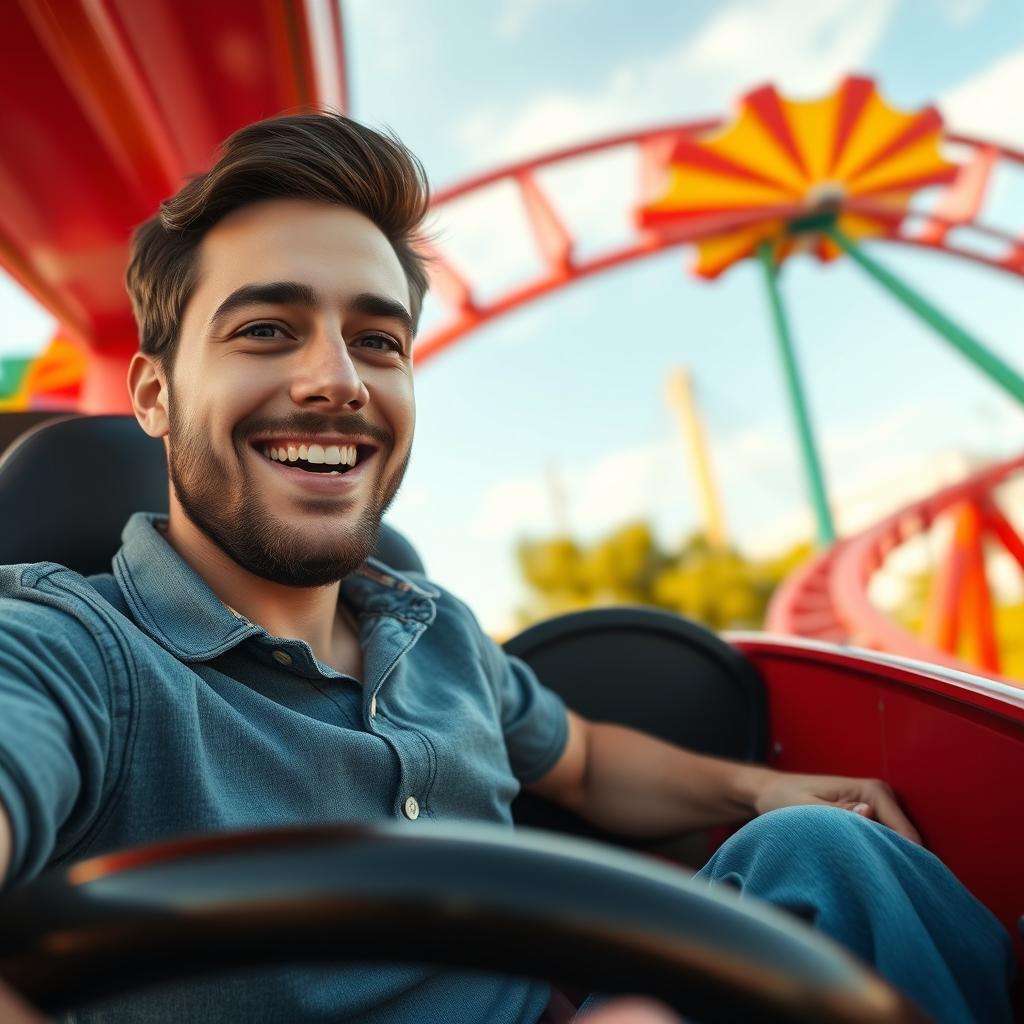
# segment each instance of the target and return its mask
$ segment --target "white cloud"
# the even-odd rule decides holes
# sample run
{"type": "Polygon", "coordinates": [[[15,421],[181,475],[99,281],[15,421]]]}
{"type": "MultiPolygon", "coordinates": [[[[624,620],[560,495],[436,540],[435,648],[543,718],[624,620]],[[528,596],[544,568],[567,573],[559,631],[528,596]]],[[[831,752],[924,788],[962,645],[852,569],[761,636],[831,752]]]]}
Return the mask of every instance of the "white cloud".
{"type": "Polygon", "coordinates": [[[543,6],[543,0],[504,0],[497,13],[497,29],[498,35],[507,38],[513,38],[519,36],[543,6]]]}
{"type": "Polygon", "coordinates": [[[774,0],[767,2],[736,3],[724,9],[684,50],[683,63],[703,72],[745,76],[749,79],[768,78],[781,84],[787,91],[812,94],[830,89],[838,77],[861,64],[874,49],[891,16],[892,4],[886,0],[828,0],[809,5],[803,0],[774,0]]]}
{"type": "MultiPolygon", "coordinates": [[[[342,11],[348,57],[350,85],[353,77],[352,62],[372,62],[376,92],[389,85],[381,76],[404,73],[410,67],[426,66],[427,56],[436,50],[437,36],[432,29],[436,22],[431,18],[428,7],[415,0],[388,0],[387,4],[375,0],[342,0],[342,11]]],[[[364,98],[357,95],[355,99],[358,103],[364,98]]]]}
{"type": "MultiPolygon", "coordinates": [[[[965,475],[977,461],[969,455],[907,445],[915,438],[925,438],[948,409],[937,399],[909,403],[885,416],[822,432],[820,448],[826,466],[843,468],[829,484],[841,531],[864,529],[900,505],[933,492],[965,475]]],[[[699,524],[700,509],[687,453],[677,438],[669,437],[565,467],[558,473],[571,534],[589,541],[634,518],[649,519],[668,543],[699,524]]],[[[711,443],[711,458],[735,541],[752,554],[771,555],[814,532],[795,440],[783,426],[773,429],[745,429],[711,443]]],[[[523,535],[550,535],[556,528],[550,481],[540,475],[499,481],[484,494],[478,513],[470,518],[473,534],[482,539],[511,541],[523,535]]],[[[1016,411],[989,424],[988,451],[1021,434],[1024,415],[1016,411]]]]}
{"type": "Polygon", "coordinates": [[[800,0],[737,0],[719,9],[697,35],[653,55],[646,54],[611,70],[603,87],[592,92],[554,91],[532,96],[518,112],[481,107],[459,128],[459,137],[478,162],[489,163],[531,154],[604,133],[672,119],[719,114],[737,93],[768,78],[787,92],[802,94],[829,90],[842,75],[864,64],[881,37],[893,12],[893,0],[821,0],[813,5],[800,0]]]}
{"type": "Polygon", "coordinates": [[[1024,47],[1002,58],[983,71],[954,87],[941,100],[939,104],[950,129],[1016,147],[1024,147],[1024,47]]]}
{"type": "MultiPolygon", "coordinates": [[[[567,467],[556,473],[557,487],[565,497],[565,515],[571,535],[590,540],[632,519],[649,517],[655,509],[668,505],[686,521],[693,521],[692,501],[687,493],[688,480],[680,465],[681,455],[678,442],[663,440],[611,453],[586,463],[567,467]]],[[[480,537],[512,539],[526,534],[548,535],[554,531],[556,519],[551,480],[543,477],[525,477],[496,483],[484,495],[478,515],[473,518],[475,534],[480,537]]]]}
{"type": "Polygon", "coordinates": [[[973,21],[978,17],[988,4],[988,0],[946,0],[945,7],[945,14],[948,21],[955,26],[961,27],[973,21]]]}

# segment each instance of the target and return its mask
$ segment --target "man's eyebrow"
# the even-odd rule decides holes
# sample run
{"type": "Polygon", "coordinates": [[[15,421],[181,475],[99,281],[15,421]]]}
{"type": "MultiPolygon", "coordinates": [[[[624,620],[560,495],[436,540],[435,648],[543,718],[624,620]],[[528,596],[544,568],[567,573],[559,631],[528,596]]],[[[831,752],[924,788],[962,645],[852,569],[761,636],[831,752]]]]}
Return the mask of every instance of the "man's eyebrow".
{"type": "Polygon", "coordinates": [[[348,305],[352,311],[366,315],[393,319],[398,320],[411,336],[414,332],[415,325],[412,315],[401,302],[378,294],[370,293],[362,293],[352,298],[348,305]]]}
{"type": "Polygon", "coordinates": [[[307,285],[299,282],[280,281],[267,283],[245,285],[235,290],[219,305],[208,322],[208,333],[217,333],[232,314],[243,307],[260,304],[301,306],[310,309],[315,308],[320,300],[314,289],[307,285]]]}

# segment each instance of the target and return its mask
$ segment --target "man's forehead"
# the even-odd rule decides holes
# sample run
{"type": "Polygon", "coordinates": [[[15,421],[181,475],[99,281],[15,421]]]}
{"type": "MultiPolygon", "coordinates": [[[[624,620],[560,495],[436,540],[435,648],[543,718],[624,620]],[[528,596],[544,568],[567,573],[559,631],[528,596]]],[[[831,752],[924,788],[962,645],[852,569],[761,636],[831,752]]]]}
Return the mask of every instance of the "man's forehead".
{"type": "Polygon", "coordinates": [[[271,200],[241,207],[218,222],[205,236],[197,254],[197,288],[205,303],[216,302],[237,289],[251,283],[278,280],[303,282],[331,305],[358,294],[378,293],[409,306],[408,282],[394,249],[378,226],[356,210],[338,205],[300,200],[271,200]]]}

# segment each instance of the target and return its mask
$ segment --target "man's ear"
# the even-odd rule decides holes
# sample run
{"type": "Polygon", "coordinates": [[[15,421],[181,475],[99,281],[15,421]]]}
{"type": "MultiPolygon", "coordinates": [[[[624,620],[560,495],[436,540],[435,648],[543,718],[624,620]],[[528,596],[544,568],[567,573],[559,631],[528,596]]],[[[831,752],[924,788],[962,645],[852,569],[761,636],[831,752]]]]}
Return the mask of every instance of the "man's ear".
{"type": "Polygon", "coordinates": [[[134,413],[142,429],[150,436],[156,438],[166,436],[169,432],[168,389],[166,376],[154,358],[142,352],[136,352],[132,358],[129,369],[127,382],[134,413]]]}

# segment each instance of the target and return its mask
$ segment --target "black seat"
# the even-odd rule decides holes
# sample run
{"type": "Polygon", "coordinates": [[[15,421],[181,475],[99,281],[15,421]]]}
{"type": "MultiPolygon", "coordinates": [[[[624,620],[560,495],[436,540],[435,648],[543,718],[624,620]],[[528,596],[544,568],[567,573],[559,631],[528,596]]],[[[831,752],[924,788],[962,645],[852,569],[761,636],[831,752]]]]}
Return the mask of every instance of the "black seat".
{"type": "MultiPolygon", "coordinates": [[[[45,561],[58,562],[86,575],[109,571],[125,522],[135,511],[168,512],[167,470],[162,442],[146,436],[132,416],[101,416],[74,416],[49,420],[28,430],[9,447],[0,460],[0,564],[45,561]]],[[[410,543],[384,523],[374,555],[397,570],[423,572],[423,564],[410,543]]]]}
{"type": "MultiPolygon", "coordinates": [[[[768,733],[767,703],[764,685],[754,668],[740,653],[699,623],[653,608],[621,607],[579,611],[537,624],[505,643],[505,650],[527,662],[543,682],[562,697],[567,705],[587,718],[630,726],[691,750],[738,761],[761,762],[765,758],[768,733]]],[[[621,843],[625,841],[600,830],[567,811],[524,792],[512,807],[517,823],[621,843]]],[[[653,848],[691,864],[701,863],[709,851],[710,837],[699,835],[682,841],[629,840],[626,845],[653,848]]]]}

